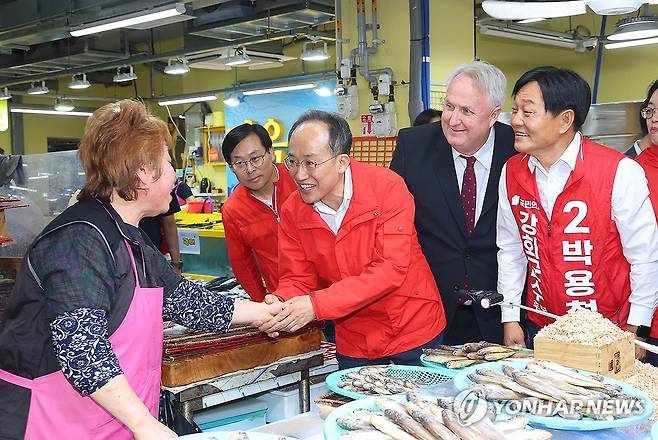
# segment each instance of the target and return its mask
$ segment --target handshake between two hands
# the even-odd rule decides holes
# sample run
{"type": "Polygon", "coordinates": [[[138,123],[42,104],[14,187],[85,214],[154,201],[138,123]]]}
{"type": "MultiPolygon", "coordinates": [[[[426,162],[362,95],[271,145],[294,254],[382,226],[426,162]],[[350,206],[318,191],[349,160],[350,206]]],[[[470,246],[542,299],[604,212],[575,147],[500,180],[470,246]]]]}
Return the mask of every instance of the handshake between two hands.
{"type": "Polygon", "coordinates": [[[287,301],[283,302],[274,295],[268,294],[262,304],[263,310],[263,315],[251,324],[266,333],[270,337],[275,337],[279,336],[279,332],[295,332],[314,320],[316,317],[309,295],[295,297],[287,301]]]}

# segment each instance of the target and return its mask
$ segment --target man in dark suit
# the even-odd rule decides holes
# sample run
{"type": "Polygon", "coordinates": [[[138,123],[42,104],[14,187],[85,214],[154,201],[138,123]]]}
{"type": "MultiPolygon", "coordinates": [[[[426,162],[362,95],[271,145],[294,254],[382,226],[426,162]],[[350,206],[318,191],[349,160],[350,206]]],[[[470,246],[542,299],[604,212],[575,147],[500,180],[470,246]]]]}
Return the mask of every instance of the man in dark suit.
{"type": "Polygon", "coordinates": [[[401,130],[390,168],[402,176],[414,197],[416,208],[415,223],[420,243],[440,290],[447,320],[444,343],[451,345],[483,340],[502,343],[502,328],[499,307],[494,307],[487,310],[455,292],[456,288],[475,290],[495,290],[497,282],[496,238],[497,188],[502,167],[508,158],[515,154],[513,132],[510,126],[497,122],[505,94],[506,81],[502,71],[483,61],[459,66],[449,77],[441,124],[430,124],[401,130]]]}

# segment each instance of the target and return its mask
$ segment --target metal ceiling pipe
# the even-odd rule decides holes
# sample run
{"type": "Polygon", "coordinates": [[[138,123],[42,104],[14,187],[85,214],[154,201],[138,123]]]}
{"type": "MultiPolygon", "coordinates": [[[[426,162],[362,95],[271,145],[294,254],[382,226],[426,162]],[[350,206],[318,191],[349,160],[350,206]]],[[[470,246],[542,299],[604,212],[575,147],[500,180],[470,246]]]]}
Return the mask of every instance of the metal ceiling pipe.
{"type": "MultiPolygon", "coordinates": [[[[6,87],[70,75],[113,69],[126,65],[133,65],[166,60],[170,58],[176,58],[193,54],[199,54],[223,48],[232,47],[236,46],[236,42],[220,43],[215,41],[192,50],[188,49],[183,49],[157,54],[144,54],[134,55],[121,59],[108,62],[90,65],[82,68],[68,68],[55,72],[44,74],[36,74],[22,77],[14,80],[0,81],[0,87],[6,87]]],[[[249,44],[255,44],[284,38],[307,32],[309,26],[305,26],[271,33],[265,35],[261,35],[244,38],[240,40],[240,45],[249,44]]]]}
{"type": "Polygon", "coordinates": [[[422,25],[421,0],[409,0],[410,26],[410,51],[409,68],[410,72],[409,83],[409,93],[408,110],[410,121],[413,121],[418,114],[423,111],[422,92],[422,46],[423,42],[422,25]]]}
{"type": "Polygon", "coordinates": [[[393,79],[393,70],[389,67],[372,70],[369,67],[369,54],[373,54],[377,52],[377,45],[368,46],[366,36],[365,0],[357,0],[357,17],[358,47],[352,50],[352,56],[358,55],[359,59],[359,72],[365,79],[372,83],[377,83],[378,79],[376,75],[383,73],[389,74],[393,79]]]}

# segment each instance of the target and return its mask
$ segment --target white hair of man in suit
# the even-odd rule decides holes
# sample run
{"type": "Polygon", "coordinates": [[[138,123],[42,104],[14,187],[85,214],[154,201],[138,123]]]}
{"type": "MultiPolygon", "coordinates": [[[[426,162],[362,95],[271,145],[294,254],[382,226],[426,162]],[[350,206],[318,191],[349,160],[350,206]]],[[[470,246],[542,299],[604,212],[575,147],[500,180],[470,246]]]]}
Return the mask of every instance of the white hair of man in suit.
{"type": "Polygon", "coordinates": [[[488,138],[492,127],[500,114],[505,95],[506,85],[506,78],[500,69],[486,62],[476,61],[471,63],[460,65],[449,75],[447,90],[441,122],[444,134],[451,146],[460,153],[466,155],[472,155],[482,147],[488,138]]]}

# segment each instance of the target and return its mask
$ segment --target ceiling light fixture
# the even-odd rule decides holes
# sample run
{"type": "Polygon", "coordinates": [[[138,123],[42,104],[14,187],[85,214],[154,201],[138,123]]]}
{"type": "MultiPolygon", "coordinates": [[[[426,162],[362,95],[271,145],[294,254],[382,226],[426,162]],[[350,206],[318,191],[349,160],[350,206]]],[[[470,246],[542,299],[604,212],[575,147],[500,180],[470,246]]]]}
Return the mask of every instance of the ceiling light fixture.
{"type": "Polygon", "coordinates": [[[0,93],[0,100],[7,100],[12,98],[12,96],[7,87],[4,87],[2,91],[2,93],[0,93]]]}
{"type": "Polygon", "coordinates": [[[479,24],[480,34],[542,44],[573,49],[577,51],[582,52],[589,48],[594,48],[598,43],[597,38],[591,37],[586,39],[574,37],[570,34],[534,28],[528,26],[514,25],[500,26],[479,24]]]}
{"type": "Polygon", "coordinates": [[[605,43],[605,49],[614,49],[621,48],[638,46],[658,43],[658,37],[652,37],[654,38],[649,38],[617,42],[613,43],[605,43]]]}
{"type": "Polygon", "coordinates": [[[113,78],[113,82],[118,83],[132,81],[138,78],[134,71],[132,66],[122,66],[117,68],[116,74],[113,78]]]}
{"type": "Polygon", "coordinates": [[[326,87],[316,87],[314,90],[315,93],[319,96],[324,97],[328,97],[333,95],[333,91],[326,87]]]}
{"type": "Polygon", "coordinates": [[[12,107],[9,112],[16,113],[39,114],[55,115],[72,116],[91,116],[93,112],[75,111],[70,111],[66,112],[54,110],[38,109],[32,108],[12,107]]]}
{"type": "Polygon", "coordinates": [[[613,33],[607,36],[607,40],[618,41],[632,40],[645,38],[658,37],[658,16],[641,16],[623,19],[617,22],[617,28],[613,33]]]}
{"type": "Polygon", "coordinates": [[[329,58],[327,43],[323,41],[321,47],[311,48],[308,47],[318,42],[314,40],[304,43],[303,48],[300,59],[304,61],[318,61],[325,60],[329,58]]]}
{"type": "Polygon", "coordinates": [[[309,83],[311,84],[301,84],[286,86],[268,88],[244,91],[243,94],[246,96],[282,92],[315,88],[315,84],[309,83]]]}
{"type": "Polygon", "coordinates": [[[176,3],[169,5],[144,11],[140,11],[115,17],[108,19],[85,24],[70,30],[71,36],[76,37],[102,32],[115,29],[128,27],[144,23],[156,21],[183,14],[186,12],[185,5],[180,3],[176,3]]]}
{"type": "Polygon", "coordinates": [[[57,98],[55,102],[54,108],[56,111],[63,112],[68,112],[73,111],[75,107],[72,100],[68,99],[63,99],[57,98]]]}
{"type": "Polygon", "coordinates": [[[183,58],[170,58],[167,65],[164,69],[164,73],[172,75],[181,75],[186,73],[190,71],[187,59],[183,58]]]}
{"type": "Polygon", "coordinates": [[[545,21],[547,19],[545,18],[528,18],[530,19],[526,19],[518,21],[515,23],[522,24],[527,24],[545,21]]]}
{"type": "Polygon", "coordinates": [[[224,64],[229,66],[233,66],[242,65],[248,63],[250,59],[247,53],[246,48],[234,48],[234,55],[228,55],[225,60],[224,64]]]}
{"type": "Polygon", "coordinates": [[[189,97],[173,98],[165,99],[158,101],[158,105],[163,106],[200,102],[216,100],[217,96],[214,94],[210,94],[206,95],[198,95],[189,97]]]}
{"type": "Polygon", "coordinates": [[[47,94],[49,91],[48,87],[45,85],[45,81],[43,79],[41,82],[40,80],[40,85],[35,85],[38,83],[34,82],[31,82],[30,86],[26,92],[30,95],[38,95],[47,94]]]}
{"type": "Polygon", "coordinates": [[[85,73],[81,73],[83,74],[77,74],[72,76],[72,80],[68,83],[68,88],[73,89],[85,89],[91,86],[90,82],[88,81],[85,73]]]}

